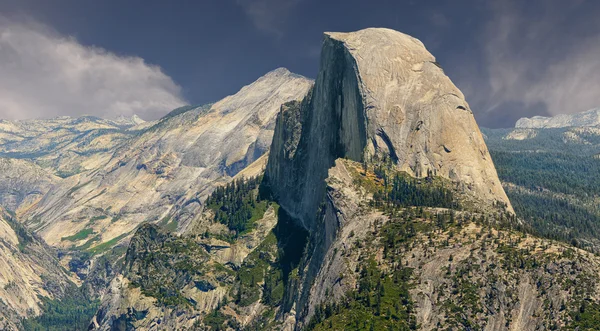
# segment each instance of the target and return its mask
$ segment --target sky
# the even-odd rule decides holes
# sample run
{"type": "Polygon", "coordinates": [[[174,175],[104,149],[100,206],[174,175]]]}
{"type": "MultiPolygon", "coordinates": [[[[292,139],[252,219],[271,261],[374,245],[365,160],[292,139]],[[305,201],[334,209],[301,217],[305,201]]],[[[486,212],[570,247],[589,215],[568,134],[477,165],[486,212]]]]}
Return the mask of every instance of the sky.
{"type": "Polygon", "coordinates": [[[147,120],[156,119],[178,106],[213,102],[233,93],[273,69],[283,67],[311,78],[315,78],[319,68],[319,56],[323,31],[353,31],[368,27],[387,27],[409,34],[421,40],[465,95],[480,125],[486,127],[512,127],[519,117],[579,112],[600,106],[600,5],[600,1],[594,0],[438,0],[405,1],[401,0],[235,0],[168,1],[155,0],[0,0],[0,119],[46,118],[64,115],[75,116],[86,114],[108,118],[136,114],[147,120]]]}

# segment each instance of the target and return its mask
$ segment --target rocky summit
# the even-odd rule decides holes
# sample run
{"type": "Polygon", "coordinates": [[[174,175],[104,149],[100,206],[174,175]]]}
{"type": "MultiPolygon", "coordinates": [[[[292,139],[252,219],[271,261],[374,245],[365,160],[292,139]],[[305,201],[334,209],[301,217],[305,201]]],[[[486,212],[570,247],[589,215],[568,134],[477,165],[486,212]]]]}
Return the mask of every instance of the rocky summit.
{"type": "MultiPolygon", "coordinates": [[[[312,84],[310,80],[294,74],[283,68],[273,71],[232,95],[212,105],[180,108],[150,126],[132,133],[120,131],[111,134],[123,136],[116,146],[107,145],[105,149],[81,153],[94,160],[94,165],[83,163],[85,168],[67,176],[55,185],[29,209],[21,216],[26,224],[53,246],[69,249],[83,246],[92,248],[110,241],[113,245],[132,234],[136,227],[144,221],[169,223],[173,225],[186,222],[186,216],[174,217],[176,213],[192,210],[221,178],[232,176],[258,159],[268,151],[277,113],[282,103],[301,98],[312,84]]],[[[101,137],[105,137],[109,134],[104,132],[101,137]]],[[[94,145],[101,143],[93,140],[94,145]]]]}

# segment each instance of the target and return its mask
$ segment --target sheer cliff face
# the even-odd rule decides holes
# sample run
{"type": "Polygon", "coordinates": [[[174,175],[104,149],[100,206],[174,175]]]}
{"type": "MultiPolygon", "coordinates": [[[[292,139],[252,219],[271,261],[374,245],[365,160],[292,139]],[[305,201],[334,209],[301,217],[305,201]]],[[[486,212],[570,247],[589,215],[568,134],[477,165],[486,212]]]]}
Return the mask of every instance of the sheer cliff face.
{"type": "Polygon", "coordinates": [[[267,177],[274,193],[284,207],[301,220],[308,229],[312,226],[315,213],[324,193],[323,181],[336,158],[343,157],[358,161],[369,161],[387,156],[393,160],[399,169],[418,177],[426,176],[430,169],[434,174],[454,180],[486,206],[498,201],[511,206],[502,188],[486,146],[469,106],[460,91],[446,75],[420,41],[402,33],[387,29],[366,29],[351,33],[325,33],[321,58],[321,69],[312,92],[303,102],[285,105],[276,128],[267,171],[267,177]]]}

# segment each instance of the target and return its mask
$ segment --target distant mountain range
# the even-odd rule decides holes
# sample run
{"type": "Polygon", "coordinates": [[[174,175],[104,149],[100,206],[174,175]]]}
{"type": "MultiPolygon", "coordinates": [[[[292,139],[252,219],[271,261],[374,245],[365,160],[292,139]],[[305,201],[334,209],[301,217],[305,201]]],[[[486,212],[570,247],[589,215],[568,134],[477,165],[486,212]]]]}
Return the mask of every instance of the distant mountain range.
{"type": "Polygon", "coordinates": [[[514,128],[552,128],[575,127],[587,127],[600,126],[600,108],[595,108],[583,112],[572,114],[562,114],[551,117],[536,116],[529,118],[522,118],[517,121],[514,128]]]}

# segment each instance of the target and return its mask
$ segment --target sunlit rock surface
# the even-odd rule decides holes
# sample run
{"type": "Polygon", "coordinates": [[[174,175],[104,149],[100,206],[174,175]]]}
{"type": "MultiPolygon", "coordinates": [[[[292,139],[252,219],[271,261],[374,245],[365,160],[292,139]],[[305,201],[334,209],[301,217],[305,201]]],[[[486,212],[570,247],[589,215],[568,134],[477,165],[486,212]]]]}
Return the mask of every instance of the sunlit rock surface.
{"type": "Polygon", "coordinates": [[[376,159],[390,158],[399,169],[418,177],[424,177],[429,172],[452,180],[487,206],[499,202],[512,209],[498,178],[487,148],[469,106],[460,90],[455,86],[419,40],[394,30],[371,28],[351,33],[326,33],[321,56],[321,68],[312,91],[303,101],[285,105],[278,120],[266,174],[278,201],[308,228],[312,227],[318,204],[322,201],[324,192],[323,182],[335,159],[342,157],[358,161],[370,162],[376,159]]]}

